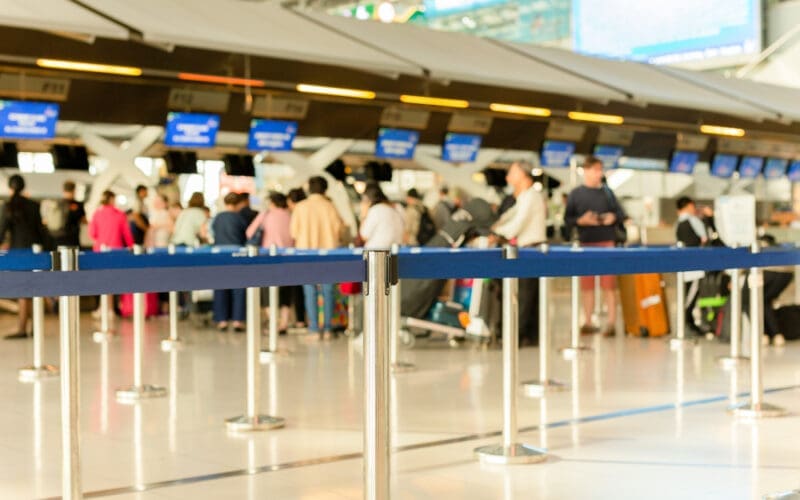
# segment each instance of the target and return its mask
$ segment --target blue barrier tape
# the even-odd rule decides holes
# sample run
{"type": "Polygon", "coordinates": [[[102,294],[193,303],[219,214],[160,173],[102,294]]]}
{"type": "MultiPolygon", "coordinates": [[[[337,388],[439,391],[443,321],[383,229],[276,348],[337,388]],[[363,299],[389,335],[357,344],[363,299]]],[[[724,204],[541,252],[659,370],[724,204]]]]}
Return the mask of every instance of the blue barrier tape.
{"type": "Polygon", "coordinates": [[[49,252],[35,254],[30,250],[14,249],[0,252],[0,271],[27,271],[50,270],[52,265],[51,256],[49,252]]]}

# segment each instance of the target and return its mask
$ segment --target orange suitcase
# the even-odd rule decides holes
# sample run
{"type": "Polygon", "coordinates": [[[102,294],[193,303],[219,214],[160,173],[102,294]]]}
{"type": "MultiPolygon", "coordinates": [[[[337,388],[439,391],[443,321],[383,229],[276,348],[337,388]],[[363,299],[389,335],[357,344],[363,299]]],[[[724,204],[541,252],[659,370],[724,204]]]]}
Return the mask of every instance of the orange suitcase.
{"type": "Polygon", "coordinates": [[[634,336],[649,337],[656,337],[666,335],[670,332],[670,325],[663,280],[660,274],[638,274],[636,275],[624,275],[618,277],[625,329],[626,333],[634,336]]]}

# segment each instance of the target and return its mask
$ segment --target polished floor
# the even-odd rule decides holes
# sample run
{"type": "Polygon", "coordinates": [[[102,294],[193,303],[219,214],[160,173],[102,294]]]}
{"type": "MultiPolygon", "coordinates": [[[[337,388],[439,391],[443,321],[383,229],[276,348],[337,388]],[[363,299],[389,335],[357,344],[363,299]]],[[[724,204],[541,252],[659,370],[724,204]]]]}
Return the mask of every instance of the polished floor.
{"type": "MultiPolygon", "coordinates": [[[[402,358],[415,364],[417,371],[392,376],[394,433],[392,497],[402,499],[663,499],[689,498],[750,499],[800,486],[800,343],[765,349],[766,400],[793,412],[785,418],[739,421],[725,409],[749,390],[749,369],[725,373],[714,362],[728,347],[708,342],[675,354],[662,339],[587,338],[595,353],[579,361],[567,362],[553,355],[553,376],[571,385],[569,390],[538,399],[519,398],[520,441],[548,449],[548,461],[536,465],[484,466],[474,459],[473,448],[499,442],[501,425],[501,351],[464,346],[453,349],[443,342],[419,342],[413,350],[403,350],[402,358]]],[[[223,420],[245,412],[245,336],[220,333],[180,323],[187,345],[181,352],[161,353],[158,343],[169,327],[165,318],[148,320],[144,383],[166,386],[169,396],[131,406],[116,403],[114,389],[132,383],[131,322],[118,319],[118,337],[107,346],[91,342],[92,320],[88,315],[82,317],[81,360],[82,450],[83,490],[95,498],[134,499],[361,499],[361,448],[362,360],[359,350],[345,338],[312,343],[293,335],[280,340],[289,353],[274,364],[263,366],[263,412],[286,418],[286,429],[243,435],[228,435],[223,420]]],[[[0,499],[50,498],[61,495],[59,384],[56,379],[35,383],[17,382],[17,368],[30,363],[31,341],[0,342],[0,388],[4,401],[0,427],[0,499]]],[[[559,295],[553,306],[555,346],[567,341],[566,297],[559,295]]],[[[58,352],[55,316],[47,318],[46,361],[57,364],[58,352]]],[[[528,347],[520,352],[520,377],[534,377],[539,351],[528,347]]],[[[1,315],[0,328],[14,326],[11,315],[1,315]]]]}

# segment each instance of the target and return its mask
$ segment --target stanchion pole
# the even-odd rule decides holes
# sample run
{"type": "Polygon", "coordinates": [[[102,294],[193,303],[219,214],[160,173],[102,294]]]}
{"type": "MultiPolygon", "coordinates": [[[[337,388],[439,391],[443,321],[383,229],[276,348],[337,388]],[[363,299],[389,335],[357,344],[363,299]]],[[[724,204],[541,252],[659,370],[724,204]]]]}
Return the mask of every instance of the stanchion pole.
{"type": "MultiPolygon", "coordinates": [[[[268,344],[267,348],[260,351],[260,363],[271,363],[286,355],[288,353],[279,351],[278,346],[278,341],[279,329],[278,329],[280,310],[279,299],[279,287],[275,286],[269,286],[268,291],[269,325],[268,326],[268,344]]],[[[278,255],[278,246],[272,245],[269,250],[269,256],[274,257],[278,255]]]]}
{"type": "MultiPolygon", "coordinates": [[[[522,383],[523,389],[526,396],[531,397],[542,397],[547,392],[565,391],[567,388],[566,384],[552,379],[549,376],[550,333],[549,322],[549,278],[545,277],[539,277],[539,325],[538,329],[539,333],[539,379],[522,383]]],[[[549,246],[543,243],[539,248],[544,256],[549,252],[549,246]]]]}
{"type": "MultiPolygon", "coordinates": [[[[122,403],[132,403],[144,399],[162,397],[166,396],[167,391],[164,387],[144,384],[142,372],[143,368],[145,324],[145,293],[133,293],[133,352],[134,356],[133,363],[134,377],[133,386],[117,389],[116,394],[117,400],[122,403]]],[[[133,254],[138,256],[145,254],[142,245],[135,245],[133,254]]]]}
{"type": "MultiPolygon", "coordinates": [[[[529,445],[518,442],[517,409],[518,363],[518,328],[519,314],[518,291],[519,278],[503,278],[503,299],[502,310],[503,316],[502,331],[503,343],[502,347],[503,355],[503,442],[499,445],[490,445],[478,448],[474,450],[480,461],[486,464],[519,464],[534,463],[544,461],[547,457],[545,452],[529,445]]],[[[519,250],[513,246],[505,246],[504,251],[504,259],[517,259],[519,250]]]]}
{"type": "MultiPolygon", "coordinates": [[[[559,350],[565,360],[576,359],[587,354],[591,354],[592,348],[580,344],[580,323],[579,319],[580,311],[580,278],[574,275],[571,279],[571,339],[570,346],[559,350]]],[[[579,243],[575,242],[572,247],[572,251],[580,251],[579,243]]]]}
{"type": "MultiPolygon", "coordinates": [[[[227,429],[234,432],[251,431],[263,431],[283,427],[286,421],[282,418],[260,414],[261,392],[261,370],[259,362],[259,355],[261,351],[261,311],[260,294],[261,290],[258,286],[246,289],[247,323],[247,411],[245,415],[234,417],[226,420],[227,429]]],[[[256,257],[259,253],[259,246],[249,245],[247,251],[249,257],[256,257]]]]}
{"type": "MultiPolygon", "coordinates": [[[[80,433],[79,330],[80,325],[79,296],[60,296],[59,301],[60,348],[60,363],[62,368],[61,383],[61,407],[62,465],[62,498],[66,500],[78,500],[83,498],[81,482],[80,433]]],[[[64,272],[70,272],[78,270],[78,249],[74,247],[59,247],[57,251],[60,263],[59,269],[64,272]]]]}
{"type": "Polygon", "coordinates": [[[390,495],[390,463],[389,352],[387,341],[391,332],[389,313],[389,289],[396,280],[396,260],[388,250],[368,250],[363,253],[366,260],[365,313],[363,357],[364,367],[364,424],[363,449],[364,499],[369,500],[388,500],[390,495]]]}
{"type": "MultiPolygon", "coordinates": [[[[177,350],[183,348],[183,341],[178,335],[178,324],[179,304],[178,291],[169,291],[169,335],[167,339],[162,340],[161,345],[162,351],[168,352],[173,350],[177,350]]],[[[168,255],[176,255],[176,247],[173,243],[168,246],[168,255]]]]}
{"type": "Polygon", "coordinates": [[[730,306],[730,355],[717,358],[718,363],[725,369],[730,369],[736,367],[741,363],[745,363],[749,362],[749,358],[741,355],[741,346],[742,336],[741,323],[742,315],[741,292],[741,271],[737,269],[732,272],[731,281],[730,306]]]}
{"type": "MultiPolygon", "coordinates": [[[[697,344],[697,339],[687,339],[685,334],[686,332],[686,315],[685,276],[684,272],[678,271],[676,275],[676,335],[670,337],[670,347],[673,351],[693,346],[697,344]]],[[[684,248],[683,242],[678,242],[676,246],[679,249],[684,248]]]]}
{"type": "MultiPolygon", "coordinates": [[[[110,341],[113,338],[114,334],[113,330],[110,325],[111,295],[103,294],[100,297],[99,310],[100,308],[100,330],[93,332],[93,341],[96,343],[102,343],[110,341]]],[[[101,252],[109,252],[110,248],[106,245],[101,245],[101,252]]]]}
{"type": "Polygon", "coordinates": [[[600,281],[600,276],[595,276],[594,279],[594,299],[595,297],[593,315],[592,319],[595,324],[600,324],[600,319],[603,314],[603,299],[601,286],[600,281]]]}
{"type": "MultiPolygon", "coordinates": [[[[763,385],[762,376],[763,366],[761,341],[764,327],[763,298],[763,269],[756,267],[752,267],[748,278],[750,290],[749,298],[750,302],[749,315],[751,330],[751,361],[750,365],[751,375],[750,401],[741,405],[735,406],[730,409],[736,417],[749,418],[779,417],[784,416],[789,412],[782,408],[763,401],[763,385]]],[[[759,242],[752,245],[752,251],[755,255],[760,252],[759,242]]]]}
{"type": "MultiPolygon", "coordinates": [[[[19,380],[23,382],[32,382],[56,376],[59,372],[58,368],[52,365],[43,364],[45,310],[43,297],[34,297],[32,300],[32,318],[33,340],[33,362],[31,366],[21,368],[18,373],[19,380]]],[[[33,253],[38,254],[44,250],[41,245],[35,244],[32,249],[33,253]]]]}
{"type": "MultiPolygon", "coordinates": [[[[416,368],[414,364],[398,360],[399,356],[401,333],[401,284],[399,280],[391,287],[390,294],[390,310],[391,332],[390,363],[392,373],[401,373],[414,371],[416,368]]],[[[399,245],[394,244],[391,248],[392,257],[397,259],[399,254],[399,245]]]]}

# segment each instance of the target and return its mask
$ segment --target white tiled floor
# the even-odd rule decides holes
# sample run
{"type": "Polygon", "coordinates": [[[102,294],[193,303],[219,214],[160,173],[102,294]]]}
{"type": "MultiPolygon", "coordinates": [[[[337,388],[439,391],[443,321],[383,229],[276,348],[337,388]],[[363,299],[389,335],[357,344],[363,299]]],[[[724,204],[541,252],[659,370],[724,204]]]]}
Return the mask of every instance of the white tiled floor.
{"type": "MultiPolygon", "coordinates": [[[[552,456],[542,465],[483,467],[473,459],[473,448],[499,441],[500,437],[476,438],[475,434],[498,432],[502,426],[500,351],[421,344],[402,355],[417,365],[418,371],[395,376],[397,399],[395,441],[402,449],[393,455],[392,498],[410,499],[719,498],[757,498],[767,493],[800,487],[800,419],[797,415],[754,423],[738,421],[725,412],[731,392],[749,390],[748,369],[739,370],[737,379],[715,367],[714,357],[726,353],[727,346],[706,343],[680,354],[670,352],[663,339],[588,338],[596,353],[575,364],[553,356],[553,376],[573,384],[570,391],[550,395],[544,400],[520,398],[520,423],[524,442],[548,448],[552,456]],[[542,421],[551,424],[543,433],[536,428],[542,421]]],[[[235,437],[225,432],[224,419],[244,412],[244,336],[190,328],[190,322],[180,324],[190,345],[174,355],[158,351],[158,341],[168,329],[166,319],[149,320],[144,382],[168,387],[169,396],[132,406],[118,405],[113,390],[132,381],[131,323],[119,320],[120,336],[105,348],[91,342],[92,320],[86,315],[81,345],[83,490],[114,499],[354,499],[361,498],[361,459],[356,456],[361,451],[361,356],[346,339],[317,343],[300,342],[296,337],[281,340],[293,353],[277,364],[263,367],[263,411],[287,418],[286,429],[235,437]]],[[[0,386],[5,402],[0,417],[0,499],[60,496],[60,441],[59,384],[57,379],[27,385],[16,381],[17,368],[30,362],[31,341],[0,342],[0,386]]],[[[800,385],[800,344],[766,349],[765,387],[772,388],[800,385]]],[[[800,391],[791,388],[768,394],[767,401],[800,411],[800,391]]],[[[522,349],[520,373],[523,380],[536,374],[537,349],[522,349]]],[[[55,318],[48,318],[46,361],[59,361],[55,318]]],[[[567,335],[563,314],[554,323],[555,345],[566,343],[567,335]]],[[[13,326],[13,317],[0,316],[0,328],[13,326]]]]}

